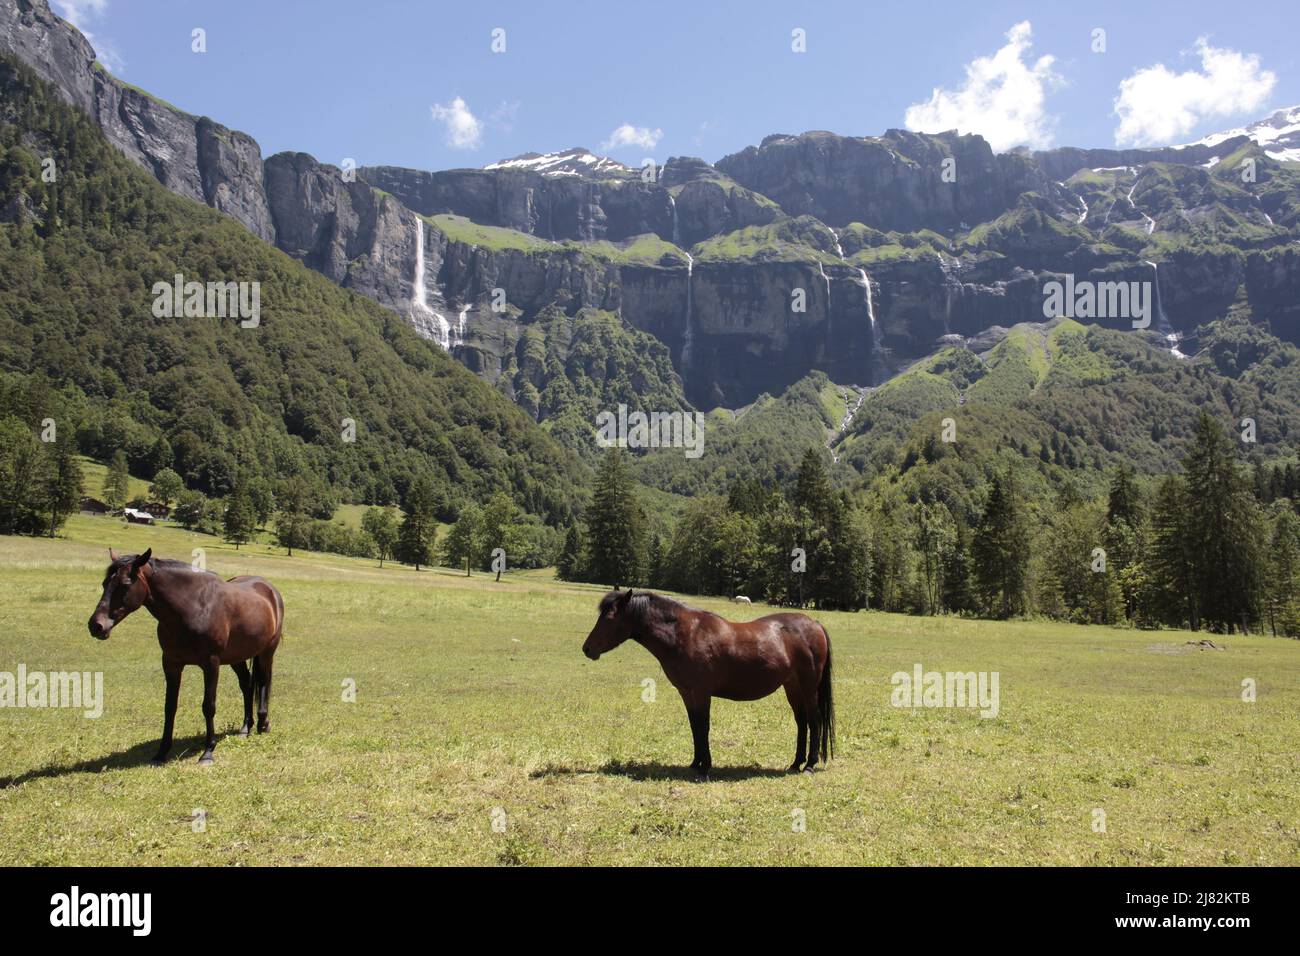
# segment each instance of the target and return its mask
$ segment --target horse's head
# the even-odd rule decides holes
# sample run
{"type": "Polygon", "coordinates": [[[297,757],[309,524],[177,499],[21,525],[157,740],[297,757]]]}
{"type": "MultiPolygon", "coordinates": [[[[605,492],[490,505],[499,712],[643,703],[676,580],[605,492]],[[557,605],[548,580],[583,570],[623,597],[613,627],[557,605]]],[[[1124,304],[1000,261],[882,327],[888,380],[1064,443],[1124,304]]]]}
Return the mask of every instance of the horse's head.
{"type": "Polygon", "coordinates": [[[598,659],[600,655],[612,650],[631,637],[635,621],[628,608],[633,594],[631,589],[620,591],[617,587],[600,601],[597,621],[583,646],[583,653],[592,660],[598,659]]]}
{"type": "Polygon", "coordinates": [[[139,555],[118,556],[110,549],[111,563],[106,572],[102,596],[87,624],[91,635],[100,640],[106,640],[114,626],[141,606],[149,593],[148,568],[152,555],[151,549],[139,555]]]}

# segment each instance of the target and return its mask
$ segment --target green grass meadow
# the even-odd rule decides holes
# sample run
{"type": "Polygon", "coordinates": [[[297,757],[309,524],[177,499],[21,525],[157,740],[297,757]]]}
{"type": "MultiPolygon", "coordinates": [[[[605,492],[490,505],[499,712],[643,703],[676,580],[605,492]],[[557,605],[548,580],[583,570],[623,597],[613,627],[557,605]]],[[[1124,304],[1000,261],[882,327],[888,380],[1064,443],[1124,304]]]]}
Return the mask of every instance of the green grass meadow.
{"type": "MultiPolygon", "coordinates": [[[[783,693],[755,703],[713,702],[713,777],[698,783],[688,771],[692,744],[683,706],[650,654],[631,642],[593,663],[579,649],[595,618],[598,589],[556,582],[548,572],[473,577],[303,552],[290,558],[259,544],[239,550],[172,527],[131,527],[113,518],[76,516],[58,540],[1,537],[0,671],[103,671],[105,712],[96,720],[70,709],[0,709],[0,864],[132,865],[455,864],[1300,864],[1300,642],[1267,638],[1223,638],[1221,651],[1187,644],[1206,635],[1036,623],[928,619],[873,613],[817,613],[833,639],[839,732],[836,758],[817,774],[789,776],[795,728],[783,693]],[[86,632],[110,546],[188,560],[198,546],[218,574],[262,573],[280,587],[286,603],[286,636],[276,659],[270,735],[222,739],[212,767],[199,767],[201,676],[188,668],[182,688],[174,761],[159,769],[148,764],[161,729],[163,685],[153,620],[143,609],[99,643],[86,632]],[[894,708],[890,676],[919,662],[927,670],[1000,672],[1000,714],[985,720],[972,710],[894,708]],[[1256,682],[1256,702],[1241,699],[1245,679],[1256,682]],[[348,681],[355,681],[355,703],[343,700],[348,681]]],[[[237,683],[228,667],[221,675],[217,729],[231,734],[243,716],[237,683]]],[[[757,616],[766,610],[698,600],[726,616],[757,616]]]]}

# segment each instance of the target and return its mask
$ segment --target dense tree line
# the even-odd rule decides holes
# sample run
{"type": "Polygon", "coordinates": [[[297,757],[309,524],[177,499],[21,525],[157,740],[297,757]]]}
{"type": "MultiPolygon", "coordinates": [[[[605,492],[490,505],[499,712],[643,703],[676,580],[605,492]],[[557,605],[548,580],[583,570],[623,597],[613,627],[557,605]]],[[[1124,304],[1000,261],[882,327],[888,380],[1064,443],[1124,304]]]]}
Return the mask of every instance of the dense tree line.
{"type": "Polygon", "coordinates": [[[968,512],[969,498],[939,478],[908,494],[901,483],[889,490],[855,493],[831,486],[820,449],[808,449],[793,480],[781,487],[738,481],[726,497],[702,496],[689,503],[667,540],[645,532],[645,521],[619,452],[613,450],[602,465],[586,524],[569,527],[557,570],[563,579],[639,585],[714,595],[744,594],[776,604],[835,609],[873,608],[917,614],[956,613],[1000,618],[1036,614],[1073,622],[1185,627],[1219,632],[1248,631],[1300,636],[1300,498],[1260,495],[1221,426],[1205,411],[1198,418],[1178,473],[1159,479],[1147,493],[1131,468],[1113,469],[1105,496],[1084,500],[1068,482],[1051,500],[1032,500],[1014,470],[989,463],[978,501],[968,512]]]}

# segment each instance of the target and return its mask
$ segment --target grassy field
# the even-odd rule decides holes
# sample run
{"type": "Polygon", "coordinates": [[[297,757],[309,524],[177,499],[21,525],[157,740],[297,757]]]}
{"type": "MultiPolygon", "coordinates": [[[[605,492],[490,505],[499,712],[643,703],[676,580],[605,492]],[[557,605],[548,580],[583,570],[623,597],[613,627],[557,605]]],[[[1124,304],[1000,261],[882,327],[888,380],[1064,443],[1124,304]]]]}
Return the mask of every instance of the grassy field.
{"type": "MultiPolygon", "coordinates": [[[[300,552],[290,560],[259,545],[236,552],[211,538],[81,515],[58,540],[0,537],[6,592],[0,607],[0,671],[86,670],[104,673],[104,715],[94,720],[68,709],[0,709],[0,864],[334,864],[367,863],[580,864],[1298,864],[1300,856],[1300,643],[1276,639],[1227,637],[1225,650],[1196,649],[1191,633],[833,613],[818,614],[834,641],[839,734],[837,756],[822,773],[787,777],[795,729],[782,693],[756,703],[713,703],[713,779],[693,781],[689,732],[680,701],[651,656],[631,642],[594,664],[579,653],[594,616],[597,590],[558,583],[545,571],[492,580],[300,552]],[[160,769],[148,765],[161,727],[163,686],[152,619],[142,610],[101,643],[86,632],[109,546],[186,559],[199,546],[218,573],[260,572],[280,586],[287,605],[286,638],[277,658],[270,735],[222,740],[213,767],[198,767],[201,678],[187,670],[177,723],[177,759],[160,769]],[[920,662],[926,670],[998,671],[1001,713],[988,720],[969,710],[894,708],[889,677],[920,662]],[[1245,678],[1256,681],[1258,701],[1241,700],[1245,678]],[[655,700],[643,700],[646,679],[657,681],[655,700]],[[1105,832],[1094,831],[1095,810],[1105,811],[1105,832]],[[356,702],[343,700],[348,680],[356,682],[356,702]]],[[[222,674],[217,727],[229,734],[242,718],[238,686],[227,668],[222,674]]],[[[699,603],[728,615],[751,613],[714,600],[699,603]]]]}

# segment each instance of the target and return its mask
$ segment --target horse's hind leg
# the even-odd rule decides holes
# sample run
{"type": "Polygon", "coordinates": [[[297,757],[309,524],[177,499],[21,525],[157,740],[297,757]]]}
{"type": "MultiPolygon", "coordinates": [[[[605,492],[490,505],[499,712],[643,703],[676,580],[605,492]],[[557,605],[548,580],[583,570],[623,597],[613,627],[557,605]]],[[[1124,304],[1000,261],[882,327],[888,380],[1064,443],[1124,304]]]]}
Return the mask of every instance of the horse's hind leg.
{"type": "Polygon", "coordinates": [[[822,729],[818,704],[818,693],[816,683],[809,681],[812,685],[811,691],[802,691],[800,698],[809,732],[808,751],[808,758],[803,770],[807,773],[812,773],[819,759],[822,729]]]}
{"type": "Polygon", "coordinates": [[[244,716],[243,723],[239,731],[239,736],[247,736],[251,733],[253,722],[253,682],[248,663],[242,660],[231,665],[238,679],[244,702],[244,716]]]}
{"type": "Polygon", "coordinates": [[[803,702],[796,685],[792,682],[785,685],[786,695],[791,707],[797,726],[797,745],[795,758],[793,763],[789,768],[789,772],[796,773],[800,770],[806,759],[807,751],[807,743],[808,721],[805,714],[803,702]]]}
{"type": "Polygon", "coordinates": [[[254,676],[254,684],[258,699],[258,725],[257,729],[259,734],[269,732],[269,704],[271,689],[273,669],[273,649],[261,653],[254,660],[253,670],[254,676]]]}

